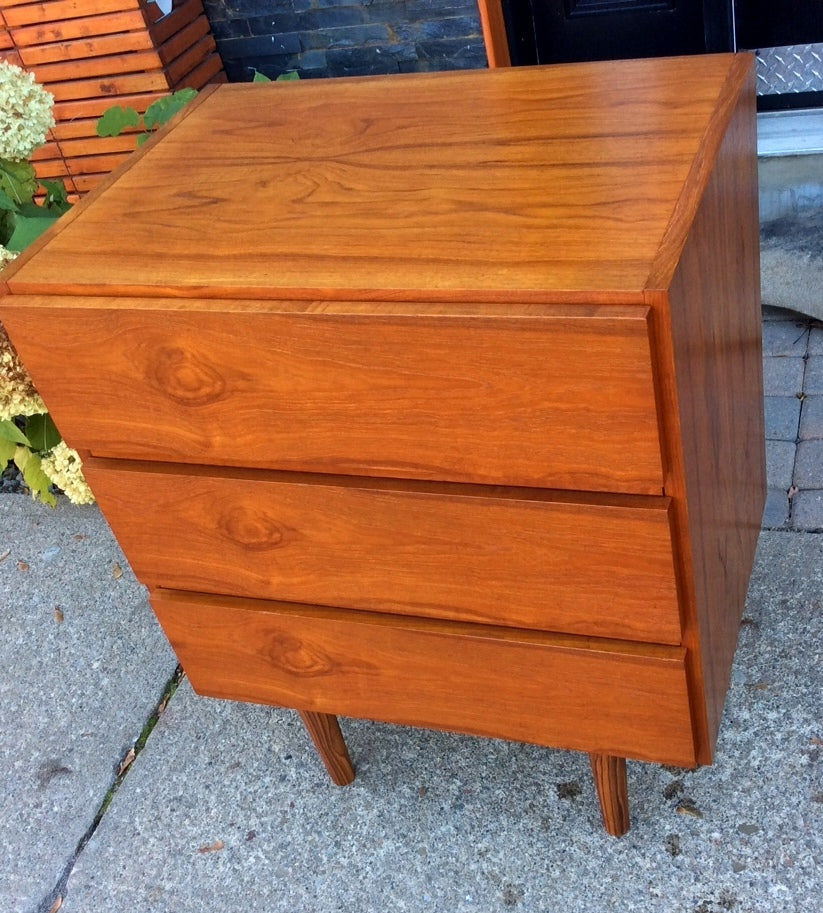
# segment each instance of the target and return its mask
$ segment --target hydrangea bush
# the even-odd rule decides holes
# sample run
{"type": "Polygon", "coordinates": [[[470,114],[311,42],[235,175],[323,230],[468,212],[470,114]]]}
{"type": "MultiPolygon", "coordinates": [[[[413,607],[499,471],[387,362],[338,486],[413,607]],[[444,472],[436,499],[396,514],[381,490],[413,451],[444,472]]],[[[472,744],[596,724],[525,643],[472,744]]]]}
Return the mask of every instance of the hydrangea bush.
{"type": "Polygon", "coordinates": [[[34,151],[42,145],[49,130],[54,126],[53,107],[53,96],[35,82],[33,75],[16,66],[3,62],[0,66],[0,157],[9,161],[25,162],[30,159],[34,151]]]}
{"type": "MultiPolygon", "coordinates": [[[[33,200],[39,184],[28,158],[45,142],[47,133],[54,125],[52,96],[36,83],[32,75],[13,65],[0,61],[0,270],[69,207],[64,188],[59,182],[42,182],[46,194],[41,205],[33,200]]],[[[0,323],[0,472],[4,472],[12,462],[16,466],[33,495],[52,505],[57,504],[52,489],[56,485],[75,503],[91,503],[94,499],[83,477],[80,457],[63,442],[25,368],[0,323]]]]}

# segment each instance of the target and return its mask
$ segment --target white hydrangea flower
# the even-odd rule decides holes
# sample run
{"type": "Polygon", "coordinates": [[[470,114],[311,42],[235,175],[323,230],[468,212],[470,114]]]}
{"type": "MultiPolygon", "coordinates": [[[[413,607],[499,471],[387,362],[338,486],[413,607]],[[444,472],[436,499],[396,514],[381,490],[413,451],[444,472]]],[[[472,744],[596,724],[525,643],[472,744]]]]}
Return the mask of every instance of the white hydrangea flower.
{"type": "Polygon", "coordinates": [[[12,345],[1,323],[0,324],[0,420],[10,420],[16,417],[45,413],[47,409],[12,345]]]}
{"type": "Polygon", "coordinates": [[[35,150],[44,144],[48,132],[54,125],[53,109],[54,97],[35,81],[33,75],[12,64],[0,60],[0,157],[13,161],[27,161],[35,150]]]}
{"type": "Polygon", "coordinates": [[[0,270],[2,270],[4,265],[17,257],[17,253],[10,251],[0,244],[0,270]]]}
{"type": "Polygon", "coordinates": [[[95,499],[82,473],[82,460],[77,452],[61,441],[50,453],[42,459],[41,468],[53,483],[63,491],[73,504],[92,504],[95,499]]]}

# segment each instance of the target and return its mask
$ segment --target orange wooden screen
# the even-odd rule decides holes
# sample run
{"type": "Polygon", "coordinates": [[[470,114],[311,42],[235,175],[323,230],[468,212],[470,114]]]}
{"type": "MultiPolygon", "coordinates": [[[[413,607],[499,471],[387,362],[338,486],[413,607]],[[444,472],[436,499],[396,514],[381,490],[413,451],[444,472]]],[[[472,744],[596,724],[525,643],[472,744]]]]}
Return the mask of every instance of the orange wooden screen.
{"type": "Polygon", "coordinates": [[[47,3],[27,0],[2,0],[0,7],[0,58],[23,67],[54,95],[56,124],[45,145],[35,153],[33,161],[39,178],[62,178],[70,194],[77,196],[90,189],[128,156],[135,146],[134,136],[97,137],[96,119],[108,108],[117,103],[143,111],[157,98],[182,87],[202,88],[206,83],[226,80],[201,0],[176,0],[168,16],[149,0],[53,0],[47,3]]]}

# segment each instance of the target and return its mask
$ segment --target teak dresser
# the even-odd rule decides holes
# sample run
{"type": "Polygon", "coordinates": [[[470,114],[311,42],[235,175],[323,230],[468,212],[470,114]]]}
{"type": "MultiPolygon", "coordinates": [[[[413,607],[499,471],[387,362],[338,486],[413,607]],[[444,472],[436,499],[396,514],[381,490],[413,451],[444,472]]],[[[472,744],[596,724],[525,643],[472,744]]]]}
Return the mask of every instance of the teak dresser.
{"type": "Polygon", "coordinates": [[[590,753],[606,826],[615,835],[628,829],[626,757],[688,767],[711,762],[760,523],[765,491],[753,58],[718,56],[213,88],[5,272],[0,316],[68,443],[82,451],[87,478],[198,693],[297,708],[337,783],[354,776],[335,713],[519,740],[590,753]]]}

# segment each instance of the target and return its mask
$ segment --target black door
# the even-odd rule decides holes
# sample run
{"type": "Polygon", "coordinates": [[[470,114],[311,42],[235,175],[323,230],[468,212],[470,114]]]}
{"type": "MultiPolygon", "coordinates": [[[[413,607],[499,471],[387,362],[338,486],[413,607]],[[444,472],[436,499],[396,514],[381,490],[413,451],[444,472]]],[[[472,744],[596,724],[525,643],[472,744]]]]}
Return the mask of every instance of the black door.
{"type": "Polygon", "coordinates": [[[779,5],[770,0],[735,0],[735,13],[737,48],[758,51],[758,107],[762,110],[823,107],[823,75],[820,68],[820,49],[808,46],[823,43],[823,0],[783,0],[779,5]]]}
{"type": "Polygon", "coordinates": [[[759,49],[818,43],[823,42],[823,2],[819,0],[782,0],[778,5],[772,0],[736,0],[735,6],[738,46],[742,49],[759,49]]]}
{"type": "Polygon", "coordinates": [[[512,59],[515,64],[547,63],[690,54],[733,49],[732,0],[504,0],[512,59]]]}

